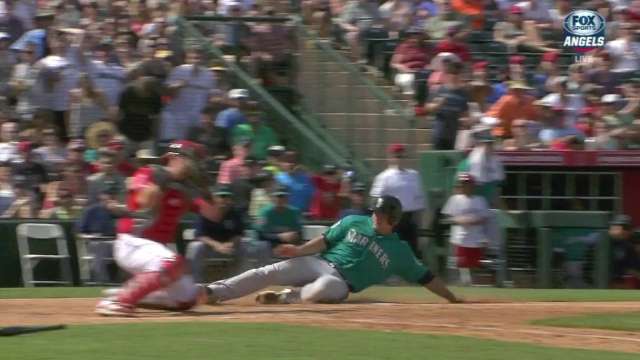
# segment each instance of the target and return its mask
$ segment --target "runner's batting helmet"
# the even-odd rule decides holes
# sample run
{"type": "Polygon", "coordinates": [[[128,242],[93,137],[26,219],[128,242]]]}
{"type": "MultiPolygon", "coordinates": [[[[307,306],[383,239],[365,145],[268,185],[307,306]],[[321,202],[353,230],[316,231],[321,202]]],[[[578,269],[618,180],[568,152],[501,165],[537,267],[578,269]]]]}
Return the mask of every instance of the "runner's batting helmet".
{"type": "Polygon", "coordinates": [[[402,206],[399,200],[395,196],[384,195],[375,200],[374,205],[372,209],[375,213],[385,214],[387,216],[389,223],[394,225],[398,224],[401,218],[402,214],[402,206]]]}

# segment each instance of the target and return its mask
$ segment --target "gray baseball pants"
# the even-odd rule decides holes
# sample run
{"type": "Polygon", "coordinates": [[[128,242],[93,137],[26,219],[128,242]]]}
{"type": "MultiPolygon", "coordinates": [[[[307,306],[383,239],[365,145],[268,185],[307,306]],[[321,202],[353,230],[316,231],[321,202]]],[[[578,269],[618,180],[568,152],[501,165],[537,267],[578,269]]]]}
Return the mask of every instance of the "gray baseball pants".
{"type": "Polygon", "coordinates": [[[245,296],[272,285],[299,287],[287,295],[287,302],[292,303],[308,302],[315,303],[336,303],[345,300],[349,293],[349,287],[338,271],[325,260],[317,256],[306,256],[291,259],[247,271],[234,277],[212,283],[208,286],[214,299],[218,301],[225,301],[245,296]]]}

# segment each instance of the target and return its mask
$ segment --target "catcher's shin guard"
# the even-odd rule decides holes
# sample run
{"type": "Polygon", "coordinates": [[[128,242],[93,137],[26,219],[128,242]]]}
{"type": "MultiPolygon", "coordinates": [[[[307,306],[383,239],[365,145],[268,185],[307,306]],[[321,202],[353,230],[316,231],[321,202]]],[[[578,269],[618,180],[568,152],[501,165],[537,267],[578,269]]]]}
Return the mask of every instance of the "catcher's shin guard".
{"type": "Polygon", "coordinates": [[[151,272],[146,272],[137,274],[124,285],[122,291],[118,296],[118,302],[129,305],[135,305],[147,295],[152,292],[168,286],[180,278],[184,271],[184,258],[177,256],[175,258],[164,261],[161,271],[151,272]]]}

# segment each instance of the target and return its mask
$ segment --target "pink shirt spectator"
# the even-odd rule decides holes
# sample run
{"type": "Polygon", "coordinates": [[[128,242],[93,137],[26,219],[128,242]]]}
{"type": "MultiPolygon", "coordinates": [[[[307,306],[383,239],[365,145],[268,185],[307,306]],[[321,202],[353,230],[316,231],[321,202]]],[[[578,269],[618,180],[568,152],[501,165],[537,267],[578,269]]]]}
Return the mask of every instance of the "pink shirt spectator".
{"type": "Polygon", "coordinates": [[[248,174],[249,170],[245,165],[245,162],[243,158],[233,158],[223,162],[220,167],[217,182],[220,184],[230,184],[239,178],[244,177],[248,174]]]}

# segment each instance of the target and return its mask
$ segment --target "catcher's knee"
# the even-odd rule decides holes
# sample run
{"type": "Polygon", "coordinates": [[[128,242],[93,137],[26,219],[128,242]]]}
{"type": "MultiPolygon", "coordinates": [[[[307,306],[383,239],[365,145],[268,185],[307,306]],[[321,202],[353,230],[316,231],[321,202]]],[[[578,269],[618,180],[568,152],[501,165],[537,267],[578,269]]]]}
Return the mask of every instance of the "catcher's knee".
{"type": "Polygon", "coordinates": [[[165,284],[170,284],[176,281],[184,274],[186,266],[184,258],[180,255],[177,255],[172,258],[167,259],[163,261],[162,265],[161,270],[162,275],[165,280],[165,284]]]}

